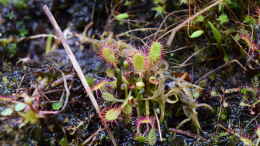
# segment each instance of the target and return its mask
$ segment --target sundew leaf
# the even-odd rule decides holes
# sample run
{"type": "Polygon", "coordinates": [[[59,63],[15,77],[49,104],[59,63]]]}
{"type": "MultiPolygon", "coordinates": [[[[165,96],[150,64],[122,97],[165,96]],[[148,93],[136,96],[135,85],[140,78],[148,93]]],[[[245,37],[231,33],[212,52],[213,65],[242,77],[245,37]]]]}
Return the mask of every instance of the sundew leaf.
{"type": "Polygon", "coordinates": [[[121,13],[116,16],[115,17],[116,20],[121,21],[126,19],[130,17],[129,16],[127,13],[121,13]]]}
{"type": "Polygon", "coordinates": [[[220,31],[214,26],[214,24],[209,21],[208,23],[210,27],[213,34],[214,38],[217,42],[218,43],[220,44],[222,40],[222,35],[220,31]]]}
{"type": "Polygon", "coordinates": [[[253,146],[253,143],[249,138],[245,137],[240,137],[240,140],[247,146],[253,146]]]}
{"type": "Polygon", "coordinates": [[[145,57],[143,55],[139,54],[135,54],[133,57],[133,64],[135,71],[139,72],[143,72],[145,68],[144,66],[145,64],[145,57]]]}
{"type": "Polygon", "coordinates": [[[111,94],[108,92],[102,92],[102,98],[107,101],[114,102],[123,102],[123,100],[120,100],[116,98],[111,94]]]}
{"type": "Polygon", "coordinates": [[[113,121],[117,120],[117,119],[121,113],[121,110],[118,108],[112,108],[110,109],[106,111],[105,110],[105,114],[104,119],[107,121],[113,121]]]}
{"type": "Polygon", "coordinates": [[[157,141],[156,136],[156,132],[155,128],[152,128],[149,132],[147,136],[147,141],[149,145],[154,145],[156,142],[157,141]]]}
{"type": "Polygon", "coordinates": [[[102,98],[107,101],[115,101],[116,99],[113,95],[107,92],[103,92],[102,94],[102,98]]]}
{"type": "Polygon", "coordinates": [[[105,60],[106,61],[111,64],[115,65],[117,63],[117,59],[114,52],[112,48],[106,47],[105,47],[101,49],[101,55],[105,60]]]}
{"type": "Polygon", "coordinates": [[[191,38],[197,38],[201,36],[204,32],[203,30],[198,30],[194,32],[193,32],[190,37],[191,38]]]}
{"type": "Polygon", "coordinates": [[[149,56],[148,54],[149,59],[151,62],[155,62],[159,60],[161,56],[162,47],[160,43],[158,42],[153,42],[149,50],[149,56]]]}

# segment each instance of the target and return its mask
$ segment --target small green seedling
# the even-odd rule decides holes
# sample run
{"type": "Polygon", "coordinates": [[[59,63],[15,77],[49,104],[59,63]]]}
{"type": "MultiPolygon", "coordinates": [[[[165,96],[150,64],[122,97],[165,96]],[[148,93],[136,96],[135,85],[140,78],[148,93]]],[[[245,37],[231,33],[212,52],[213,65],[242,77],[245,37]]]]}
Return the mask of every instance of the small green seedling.
{"type": "Polygon", "coordinates": [[[190,38],[194,39],[192,38],[197,38],[201,36],[204,32],[203,30],[198,30],[194,32],[190,35],[190,38]]]}

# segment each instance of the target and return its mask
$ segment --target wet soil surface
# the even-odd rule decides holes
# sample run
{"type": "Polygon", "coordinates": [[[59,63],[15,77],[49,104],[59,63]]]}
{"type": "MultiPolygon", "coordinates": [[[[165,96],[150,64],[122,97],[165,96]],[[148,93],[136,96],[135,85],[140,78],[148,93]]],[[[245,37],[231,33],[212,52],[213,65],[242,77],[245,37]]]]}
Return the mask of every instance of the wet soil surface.
{"type": "MultiPolygon", "coordinates": [[[[71,144],[78,145],[83,144],[85,140],[94,134],[97,130],[102,128],[100,121],[94,109],[73,69],[67,56],[61,45],[54,51],[45,55],[45,42],[46,38],[38,38],[40,39],[26,40],[17,43],[12,42],[7,45],[0,44],[0,96],[9,96],[16,93],[20,90],[32,94],[40,78],[49,78],[52,82],[57,78],[62,78],[60,71],[66,74],[71,74],[72,78],[69,82],[71,95],[66,109],[61,113],[54,115],[48,115],[41,119],[38,124],[27,125],[20,128],[21,118],[18,116],[0,117],[0,144],[37,145],[58,145],[65,137],[71,144]],[[19,62],[19,59],[28,57],[30,58],[32,62],[19,62]],[[16,48],[14,52],[12,51],[14,46],[16,48]]],[[[220,124],[242,135],[247,134],[253,138],[255,128],[259,125],[259,104],[254,107],[241,106],[242,101],[252,104],[259,96],[259,81],[260,76],[258,70],[250,70],[246,72],[235,63],[218,71],[198,83],[205,89],[198,102],[207,103],[213,107],[215,111],[211,112],[203,109],[198,109],[199,121],[201,122],[202,130],[200,134],[206,140],[200,140],[179,134],[175,137],[174,133],[169,129],[175,127],[185,118],[182,113],[180,116],[170,116],[161,124],[162,132],[163,142],[157,142],[157,146],[177,145],[175,146],[188,145],[196,145],[200,146],[213,145],[243,145],[237,137],[225,133],[225,131],[218,126],[220,124]],[[226,89],[243,88],[258,88],[255,93],[248,92],[243,94],[236,91],[225,92],[226,89]],[[221,95],[212,95],[212,91],[217,94],[221,95]],[[248,100],[254,97],[255,100],[248,100]]],[[[72,32],[82,32],[87,24],[92,22],[93,26],[87,32],[88,36],[98,37],[105,29],[118,33],[126,31],[127,27],[114,22],[111,26],[107,25],[108,17],[110,13],[110,2],[101,0],[92,1],[90,0],[59,0],[55,1],[49,0],[38,1],[32,0],[28,0],[26,7],[20,7],[13,4],[4,5],[0,4],[0,38],[19,38],[32,35],[53,33],[54,32],[47,18],[42,11],[42,5],[47,4],[53,13],[63,30],[66,29],[72,32]]],[[[77,37],[69,37],[68,42],[72,49],[85,74],[96,79],[103,79],[106,65],[98,55],[92,50],[90,45],[81,44],[77,37]]],[[[119,144],[123,146],[134,145],[144,145],[133,140],[134,132],[131,128],[135,125],[134,118],[132,124],[126,124],[122,121],[114,122],[111,128],[119,144]]],[[[162,20],[162,18],[153,19],[154,12],[148,11],[151,7],[148,0],[140,5],[137,4],[129,8],[122,7],[120,11],[128,11],[138,13],[139,21],[147,21],[151,22],[147,26],[157,26],[162,20]],[[143,11],[151,13],[144,14],[143,11]]],[[[202,63],[176,70],[183,72],[188,72],[191,76],[191,82],[194,82],[206,73],[224,63],[223,62],[213,61],[206,64],[202,63]]],[[[63,84],[51,88],[43,89],[40,91],[48,97],[50,101],[57,101],[62,94],[63,88],[63,84]],[[57,92],[46,93],[52,90],[57,92]]],[[[111,145],[111,141],[104,130],[100,130],[96,135],[92,145],[111,145]]],[[[195,133],[196,130],[190,123],[185,125],[182,129],[195,133]]],[[[185,50],[173,55],[186,58],[187,51],[185,50]]],[[[9,104],[0,101],[0,112],[9,104]]],[[[47,102],[41,109],[49,110],[51,104],[47,102]]],[[[102,99],[98,97],[99,104],[103,107],[105,106],[102,99]]],[[[165,57],[170,62],[173,60],[171,55],[165,57]]],[[[139,33],[140,37],[150,34],[139,33]]],[[[181,45],[183,39],[179,39],[180,43],[175,45],[181,45]]],[[[134,44],[136,41],[127,41],[134,44]]]]}

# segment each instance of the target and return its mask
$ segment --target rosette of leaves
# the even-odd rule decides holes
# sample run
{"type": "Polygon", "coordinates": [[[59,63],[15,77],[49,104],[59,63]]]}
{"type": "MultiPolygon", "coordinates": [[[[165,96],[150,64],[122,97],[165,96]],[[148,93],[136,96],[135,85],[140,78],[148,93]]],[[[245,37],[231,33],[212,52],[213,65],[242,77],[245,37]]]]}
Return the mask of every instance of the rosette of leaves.
{"type": "MultiPolygon", "coordinates": [[[[105,61],[113,65],[113,67],[109,68],[106,73],[109,78],[113,79],[113,81],[109,81],[102,89],[102,98],[112,105],[116,104],[120,106],[113,106],[102,109],[102,118],[104,122],[112,122],[119,119],[120,115],[125,114],[127,118],[132,116],[133,110],[136,110],[139,125],[143,125],[144,121],[153,121],[148,118],[138,119],[143,116],[147,117],[151,116],[150,111],[159,107],[160,113],[160,121],[163,121],[166,113],[166,104],[171,104],[180,103],[187,118],[177,126],[179,127],[191,120],[199,130],[200,126],[197,114],[196,109],[203,106],[212,109],[209,105],[197,103],[192,91],[200,90],[201,88],[186,81],[181,78],[176,78],[169,75],[168,70],[168,63],[162,59],[162,46],[159,42],[153,41],[147,51],[147,53],[133,48],[129,49],[116,50],[111,47],[104,47],[101,49],[102,55],[105,61]],[[166,88],[166,83],[170,81],[175,85],[166,88]]],[[[154,136],[155,129],[151,128],[151,122],[145,123],[150,125],[148,132],[137,132],[136,140],[146,142],[154,136]]]]}

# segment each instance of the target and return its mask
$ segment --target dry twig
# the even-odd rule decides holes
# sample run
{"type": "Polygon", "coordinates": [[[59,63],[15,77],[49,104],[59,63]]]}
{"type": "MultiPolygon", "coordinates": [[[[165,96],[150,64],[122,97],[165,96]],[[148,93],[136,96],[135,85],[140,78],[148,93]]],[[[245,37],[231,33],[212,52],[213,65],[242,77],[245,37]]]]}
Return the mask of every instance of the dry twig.
{"type": "Polygon", "coordinates": [[[194,138],[194,139],[198,139],[198,138],[204,141],[206,141],[208,140],[203,137],[199,135],[194,134],[187,131],[182,130],[173,128],[170,128],[169,130],[175,133],[181,134],[186,136],[194,138]]]}

